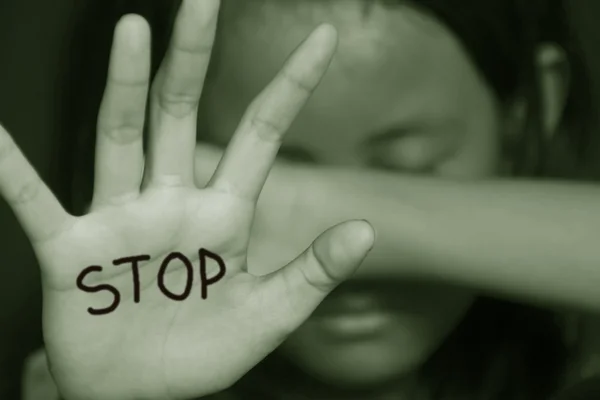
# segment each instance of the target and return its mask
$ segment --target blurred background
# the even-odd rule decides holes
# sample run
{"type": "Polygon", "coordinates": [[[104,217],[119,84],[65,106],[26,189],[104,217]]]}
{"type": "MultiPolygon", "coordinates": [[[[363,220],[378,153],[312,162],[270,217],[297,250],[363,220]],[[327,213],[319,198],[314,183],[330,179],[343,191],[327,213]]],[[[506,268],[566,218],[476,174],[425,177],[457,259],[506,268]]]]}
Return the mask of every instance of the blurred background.
{"type": "MultiPolygon", "coordinates": [[[[52,158],[51,147],[56,111],[54,107],[61,95],[61,88],[57,83],[57,79],[74,24],[85,2],[72,0],[1,0],[0,8],[0,122],[12,133],[20,147],[44,179],[49,179],[52,158]]],[[[3,388],[11,381],[18,379],[19,359],[29,352],[39,340],[40,333],[35,328],[39,315],[31,310],[39,310],[39,274],[35,259],[27,240],[7,206],[0,199],[0,399],[8,398],[3,394],[3,388]]],[[[597,99],[600,95],[600,52],[596,50],[600,45],[600,0],[572,0],[569,11],[580,36],[593,78],[592,92],[597,99]]]]}

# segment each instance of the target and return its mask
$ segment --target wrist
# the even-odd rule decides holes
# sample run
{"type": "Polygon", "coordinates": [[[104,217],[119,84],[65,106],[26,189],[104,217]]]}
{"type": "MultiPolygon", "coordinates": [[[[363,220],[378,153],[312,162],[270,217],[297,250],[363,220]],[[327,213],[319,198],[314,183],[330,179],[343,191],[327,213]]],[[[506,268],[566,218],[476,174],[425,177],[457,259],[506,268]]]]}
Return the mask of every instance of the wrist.
{"type": "Polygon", "coordinates": [[[311,218],[321,221],[320,228],[326,228],[344,221],[356,219],[366,219],[377,231],[377,238],[374,248],[355,275],[361,277],[396,277],[401,278],[423,276],[427,271],[428,263],[432,257],[432,240],[436,233],[434,222],[435,215],[415,202],[411,202],[412,196],[401,196],[402,192],[410,193],[410,181],[406,181],[406,187],[401,187],[404,181],[394,180],[394,187],[379,180],[380,174],[371,174],[366,171],[361,171],[325,169],[310,183],[312,196],[306,200],[311,203],[311,218]]]}

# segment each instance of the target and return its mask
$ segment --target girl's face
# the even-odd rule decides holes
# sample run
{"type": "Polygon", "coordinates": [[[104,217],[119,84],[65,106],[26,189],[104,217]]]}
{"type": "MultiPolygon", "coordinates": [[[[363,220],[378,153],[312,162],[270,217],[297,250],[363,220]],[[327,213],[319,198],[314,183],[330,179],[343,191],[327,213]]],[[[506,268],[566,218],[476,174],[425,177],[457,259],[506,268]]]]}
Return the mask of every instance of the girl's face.
{"type": "MultiPolygon", "coordinates": [[[[470,179],[484,178],[498,173],[501,110],[491,89],[478,72],[457,38],[437,20],[406,6],[385,6],[375,2],[366,2],[370,8],[366,12],[364,0],[318,1],[314,0],[292,1],[224,1],[220,40],[214,60],[218,65],[204,101],[201,125],[210,124],[210,135],[220,143],[227,143],[247,105],[275,75],[288,55],[318,23],[329,22],[338,28],[340,39],[338,52],[324,80],[287,135],[280,156],[318,164],[392,170],[401,173],[422,173],[451,178],[470,179]]],[[[309,374],[330,382],[346,385],[374,384],[414,371],[431,355],[462,318],[473,301],[473,295],[466,290],[432,285],[397,282],[387,284],[351,282],[340,286],[304,325],[282,345],[281,351],[309,374]]]]}

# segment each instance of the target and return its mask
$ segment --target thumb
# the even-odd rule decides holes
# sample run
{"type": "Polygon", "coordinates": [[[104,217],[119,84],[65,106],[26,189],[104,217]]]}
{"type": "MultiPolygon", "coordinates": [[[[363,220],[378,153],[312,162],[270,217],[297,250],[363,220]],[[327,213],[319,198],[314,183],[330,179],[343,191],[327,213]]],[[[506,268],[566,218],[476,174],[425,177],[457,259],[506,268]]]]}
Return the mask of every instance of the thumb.
{"type": "Polygon", "coordinates": [[[324,298],[340,283],[351,276],[360,265],[375,243],[375,232],[372,226],[366,221],[358,221],[354,220],[342,223],[331,228],[319,236],[308,249],[293,261],[283,268],[263,277],[261,290],[265,290],[263,298],[269,300],[268,304],[274,307],[271,311],[275,323],[287,332],[293,331],[305,321],[324,298]]]}

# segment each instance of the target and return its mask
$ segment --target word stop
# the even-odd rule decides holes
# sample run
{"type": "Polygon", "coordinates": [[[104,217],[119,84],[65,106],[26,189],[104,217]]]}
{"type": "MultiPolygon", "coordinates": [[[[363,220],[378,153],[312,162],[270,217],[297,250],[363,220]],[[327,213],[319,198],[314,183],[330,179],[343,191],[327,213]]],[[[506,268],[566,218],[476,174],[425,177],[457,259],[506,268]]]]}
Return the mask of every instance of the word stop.
{"type": "MultiPolygon", "coordinates": [[[[160,291],[167,297],[175,301],[184,301],[190,296],[194,279],[194,269],[191,261],[184,255],[178,252],[172,252],[162,262],[157,275],[157,284],[160,291]],[[187,273],[186,286],[181,294],[174,293],[166,287],[165,280],[165,276],[170,265],[176,262],[184,265],[187,273]]],[[[226,267],[222,258],[216,254],[204,249],[199,249],[199,270],[201,298],[206,300],[208,296],[208,287],[220,281],[225,275],[226,267]],[[214,260],[219,267],[218,271],[213,277],[208,277],[207,272],[207,263],[208,259],[214,260]]],[[[101,266],[94,265],[86,268],[78,275],[76,282],[78,288],[84,292],[89,293],[95,293],[103,291],[108,291],[113,295],[114,299],[111,305],[103,309],[87,308],[90,315],[106,315],[116,310],[120,303],[121,296],[118,290],[113,285],[105,284],[89,285],[82,282],[89,274],[104,271],[101,266]]],[[[128,257],[120,258],[113,261],[113,265],[117,266],[126,264],[130,264],[133,278],[133,285],[134,303],[140,303],[140,286],[139,263],[152,259],[148,254],[128,257]]]]}

